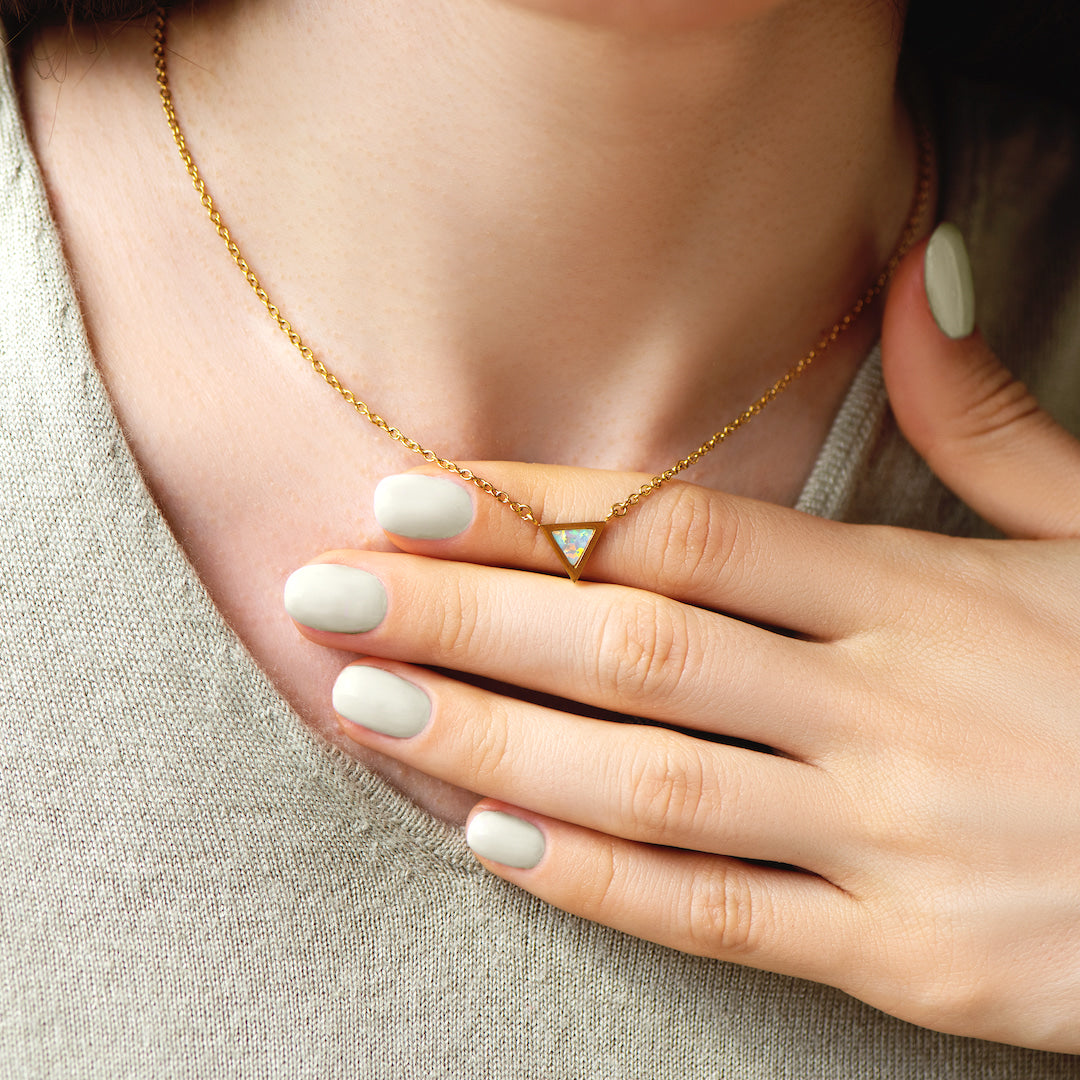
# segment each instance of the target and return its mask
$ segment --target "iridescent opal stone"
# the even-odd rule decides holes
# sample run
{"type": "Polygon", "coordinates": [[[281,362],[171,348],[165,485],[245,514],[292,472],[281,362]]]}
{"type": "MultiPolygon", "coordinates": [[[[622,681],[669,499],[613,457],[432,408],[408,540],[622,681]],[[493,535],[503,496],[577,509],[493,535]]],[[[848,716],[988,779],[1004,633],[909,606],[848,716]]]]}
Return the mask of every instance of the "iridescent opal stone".
{"type": "Polygon", "coordinates": [[[606,521],[596,521],[547,523],[538,523],[538,527],[544,534],[554,550],[571,580],[575,583],[579,581],[581,574],[607,523],[606,521]]]}
{"type": "Polygon", "coordinates": [[[570,564],[576,566],[586,550],[596,530],[592,528],[553,530],[551,535],[563,553],[570,564]]]}

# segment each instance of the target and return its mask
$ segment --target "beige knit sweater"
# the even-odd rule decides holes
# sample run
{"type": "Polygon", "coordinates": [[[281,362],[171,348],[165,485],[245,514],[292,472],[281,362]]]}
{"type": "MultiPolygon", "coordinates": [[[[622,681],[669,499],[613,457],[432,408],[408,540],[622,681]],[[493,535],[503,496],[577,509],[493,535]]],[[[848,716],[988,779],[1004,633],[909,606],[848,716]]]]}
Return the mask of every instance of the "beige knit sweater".
{"type": "MultiPolygon", "coordinates": [[[[828,988],[672,952],[566,916],[478,869],[457,831],[438,824],[377,778],[319,744],[281,699],[215,609],[141,480],[98,377],[6,67],[0,73],[0,1080],[102,1078],[491,1077],[503,1080],[864,1078],[1036,1080],[1080,1076],[1080,1060],[938,1035],[903,1024],[828,988]]],[[[1080,163],[1074,138],[1060,124],[1032,124],[1029,113],[968,96],[943,118],[948,216],[961,225],[973,251],[984,331],[1070,423],[1080,428],[1080,163]]],[[[978,524],[919,466],[891,425],[874,355],[856,380],[802,499],[802,508],[827,515],[971,532],[978,524]]]]}

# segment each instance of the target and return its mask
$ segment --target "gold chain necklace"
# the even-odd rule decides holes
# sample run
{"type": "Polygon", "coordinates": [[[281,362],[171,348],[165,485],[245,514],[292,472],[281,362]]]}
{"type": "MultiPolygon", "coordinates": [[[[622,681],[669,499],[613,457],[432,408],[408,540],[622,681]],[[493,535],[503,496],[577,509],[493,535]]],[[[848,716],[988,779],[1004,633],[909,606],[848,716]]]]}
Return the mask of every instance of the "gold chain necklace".
{"type": "Polygon", "coordinates": [[[652,477],[620,502],[613,504],[602,521],[546,523],[538,521],[529,505],[519,502],[470,470],[421,445],[373,411],[349,389],[319,360],[269,297],[227,229],[187,146],[174,106],[167,73],[166,52],[166,12],[159,7],[156,17],[153,54],[162,106],[177,149],[210,220],[239,270],[280,330],[312,368],[355,411],[390,437],[428,462],[460,477],[506,506],[525,521],[535,524],[547,537],[562,566],[573,582],[577,582],[608,521],[625,516],[630,508],[696,462],[754,418],[808,369],[856,320],[887,286],[899,262],[915,241],[928,199],[931,183],[931,145],[928,130],[920,127],[918,178],[909,216],[897,245],[880,274],[851,307],[829,330],[824,331],[813,347],[745,409],[694,450],[662,472],[652,477]]]}

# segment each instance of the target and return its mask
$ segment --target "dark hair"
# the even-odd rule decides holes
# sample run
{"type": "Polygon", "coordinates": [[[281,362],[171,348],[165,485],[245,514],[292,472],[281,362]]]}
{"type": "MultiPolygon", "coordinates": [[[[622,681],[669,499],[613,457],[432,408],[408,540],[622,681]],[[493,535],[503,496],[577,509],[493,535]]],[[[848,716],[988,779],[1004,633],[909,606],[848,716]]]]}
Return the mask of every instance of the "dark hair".
{"type": "MultiPolygon", "coordinates": [[[[1034,92],[1054,96],[1080,108],[1080,80],[1076,71],[1080,55],[1080,4],[1075,0],[910,0],[905,32],[905,50],[936,71],[966,75],[980,81],[1020,85],[1034,92]]],[[[155,0],[0,0],[0,14],[11,38],[24,37],[37,25],[105,22],[143,18],[156,8],[155,0]]]]}
{"type": "Polygon", "coordinates": [[[153,0],[0,0],[0,15],[6,26],[9,38],[13,39],[36,25],[45,25],[108,22],[138,18],[154,10],[157,5],[153,0]]]}
{"type": "Polygon", "coordinates": [[[1054,97],[1080,109],[1080,80],[1076,71],[1080,57],[1080,4],[1075,0],[911,0],[905,31],[905,49],[918,57],[928,68],[946,75],[952,72],[981,82],[1019,86],[1036,94],[1054,97]]]}

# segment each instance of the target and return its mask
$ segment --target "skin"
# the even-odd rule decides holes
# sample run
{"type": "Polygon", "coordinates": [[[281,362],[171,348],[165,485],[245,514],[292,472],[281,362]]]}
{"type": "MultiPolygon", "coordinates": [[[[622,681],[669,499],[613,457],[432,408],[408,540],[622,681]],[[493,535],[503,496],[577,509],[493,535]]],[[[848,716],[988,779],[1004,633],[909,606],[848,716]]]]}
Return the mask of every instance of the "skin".
{"type": "MultiPolygon", "coordinates": [[[[562,16],[499,0],[416,0],[406,5],[344,3],[315,20],[307,3],[260,0],[256,19],[250,2],[178,10],[170,23],[171,81],[190,144],[225,217],[275,300],[342,381],[409,433],[453,456],[646,470],[679,458],[782,373],[861,292],[893,249],[912,199],[915,153],[910,124],[893,86],[897,35],[892,6],[845,0],[763,4],[753,20],[732,19],[734,8],[702,2],[610,8],[652,15],[632,30],[565,3],[562,16]],[[681,12],[699,21],[692,35],[670,22],[681,12]]],[[[364,426],[330,394],[264,314],[204,217],[161,116],[143,25],[68,41],[63,32],[43,36],[22,58],[22,106],[79,292],[94,357],[147,484],[225,619],[302,718],[325,739],[344,745],[326,691],[344,657],[301,643],[277,604],[286,575],[319,551],[339,547],[390,548],[369,509],[374,483],[416,461],[364,426]]],[[[781,503],[796,499],[851,377],[877,332],[870,316],[833,349],[826,364],[770,407],[770,424],[753,425],[695,472],[696,482],[781,503]]],[[[437,817],[462,822],[476,797],[371,750],[361,758],[437,817]]]]}
{"type": "MultiPolygon", "coordinates": [[[[815,521],[788,510],[877,323],[867,318],[818,369],[682,484],[657,493],[606,538],[581,588],[554,577],[544,541],[490,500],[477,501],[475,524],[459,539],[421,544],[380,534],[367,509],[372,483],[410,461],[366,431],[311,378],[256,304],[203,219],[159,116],[141,28],[126,29],[95,55],[69,53],[60,85],[22,68],[24,108],[77,281],[98,365],[147,482],[225,617],[302,717],[442,817],[460,819],[482,794],[539,824],[548,839],[544,860],[529,872],[489,867],[556,905],[678,948],[831,983],[897,1016],[944,1031],[1077,1052],[1078,684],[1080,451],[1005,377],[978,337],[950,344],[926,312],[917,251],[901,270],[884,313],[885,372],[904,430],[946,482],[1017,540],[980,543],[815,521]],[[325,550],[382,578],[392,599],[385,623],[362,637],[296,631],[276,606],[285,574],[325,550]],[[416,738],[398,741],[339,724],[328,704],[333,675],[358,652],[421,685],[435,705],[431,724],[416,738]],[[427,664],[492,677],[608,712],[627,712],[774,746],[774,756],[529,705],[425,671],[427,664]],[[156,191],[153,221],[131,212],[156,191]]],[[[686,452],[686,430],[710,432],[787,367],[878,271],[904,222],[915,172],[911,125],[894,92],[895,16],[891,5],[862,3],[642,4],[422,0],[412,6],[344,5],[325,21],[270,1],[255,21],[227,4],[173,22],[173,84],[194,152],[270,291],[347,382],[431,445],[483,461],[485,473],[540,510],[591,515],[637,485],[638,477],[579,466],[649,470],[686,452]],[[499,462],[502,458],[565,462],[571,470],[499,462]]],[[[45,39],[37,56],[57,59],[59,42],[45,39]]]]}
{"type": "MultiPolygon", "coordinates": [[[[525,871],[487,862],[489,869],[565,910],[674,948],[832,984],[905,1020],[941,1031],[1068,1053],[1080,1052],[1075,1019],[1080,1003],[1080,788],[1080,673],[1080,443],[1059,428],[1006,372],[978,335],[952,343],[927,311],[919,250],[904,263],[889,301],[882,343],[887,381],[901,426],[941,477],[1015,540],[979,541],[821,521],[790,510],[681,483],[662,489],[603,538],[583,588],[550,575],[552,557],[542,540],[481,495],[471,527],[451,541],[394,540],[412,558],[342,550],[323,557],[376,574],[390,595],[387,619],[364,635],[333,635],[299,628],[313,641],[349,650],[422,688],[432,702],[432,718],[418,736],[394,739],[341,720],[354,741],[488,796],[473,811],[501,809],[539,826],[547,844],[539,865],[525,871]],[[676,725],[688,732],[613,723],[477,689],[416,665],[469,672],[581,703],[676,725]],[[769,754],[694,738],[695,732],[749,740],[775,750],[769,754]],[[439,604],[440,620],[417,620],[409,613],[439,604]]],[[[476,464],[557,518],[612,500],[642,477],[499,463],[476,464]]]]}

